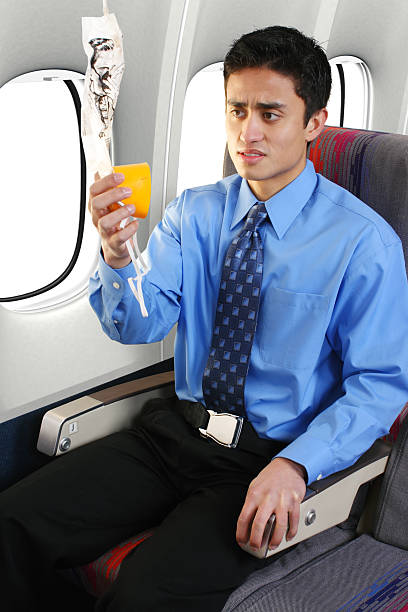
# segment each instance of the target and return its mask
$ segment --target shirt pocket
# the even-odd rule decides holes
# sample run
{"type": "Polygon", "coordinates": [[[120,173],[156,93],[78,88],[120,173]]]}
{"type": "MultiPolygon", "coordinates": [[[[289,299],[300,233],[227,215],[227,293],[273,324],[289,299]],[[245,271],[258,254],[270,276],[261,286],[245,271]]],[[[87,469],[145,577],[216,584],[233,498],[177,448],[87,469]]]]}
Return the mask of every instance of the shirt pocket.
{"type": "Polygon", "coordinates": [[[313,368],[321,350],[328,324],[327,317],[329,306],[329,298],[325,295],[292,292],[275,287],[269,287],[265,293],[258,321],[259,343],[261,358],[267,363],[292,369],[304,369],[313,368]]]}

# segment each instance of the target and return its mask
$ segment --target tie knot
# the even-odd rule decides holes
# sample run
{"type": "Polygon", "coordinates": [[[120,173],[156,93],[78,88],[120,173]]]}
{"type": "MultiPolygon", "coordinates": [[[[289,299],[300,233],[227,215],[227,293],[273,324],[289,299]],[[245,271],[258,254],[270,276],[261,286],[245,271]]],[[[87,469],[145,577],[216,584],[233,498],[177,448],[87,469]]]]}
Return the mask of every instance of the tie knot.
{"type": "Polygon", "coordinates": [[[258,202],[249,210],[245,224],[245,230],[255,231],[266,218],[267,214],[266,208],[264,202],[258,202]]]}

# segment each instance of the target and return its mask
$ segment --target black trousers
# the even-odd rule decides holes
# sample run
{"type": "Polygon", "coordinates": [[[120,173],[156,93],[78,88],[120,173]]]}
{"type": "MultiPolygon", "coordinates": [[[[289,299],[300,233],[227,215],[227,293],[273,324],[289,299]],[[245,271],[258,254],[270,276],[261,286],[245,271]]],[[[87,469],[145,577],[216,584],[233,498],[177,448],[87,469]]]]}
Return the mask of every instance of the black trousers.
{"type": "Polygon", "coordinates": [[[7,612],[85,611],[110,612],[201,612],[221,611],[230,593],[241,584],[247,575],[265,565],[267,561],[259,560],[240,549],[235,540],[236,523],[250,482],[282,447],[279,442],[269,456],[220,446],[203,438],[175,412],[170,401],[156,400],[146,405],[137,428],[108,436],[59,458],[0,494],[0,579],[1,609],[7,612]],[[97,602],[63,579],[57,570],[86,564],[123,540],[156,525],[154,535],[139,546],[124,561],[116,581],[107,593],[97,602]]]}

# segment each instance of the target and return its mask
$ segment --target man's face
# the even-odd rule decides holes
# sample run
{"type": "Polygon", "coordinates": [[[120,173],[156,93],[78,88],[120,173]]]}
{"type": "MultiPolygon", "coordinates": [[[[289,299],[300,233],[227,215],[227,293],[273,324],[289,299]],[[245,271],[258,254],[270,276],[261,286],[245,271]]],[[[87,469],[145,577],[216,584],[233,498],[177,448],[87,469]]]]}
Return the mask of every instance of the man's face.
{"type": "Polygon", "coordinates": [[[265,67],[259,68],[246,68],[230,75],[227,82],[226,95],[226,129],[229,153],[240,176],[247,179],[252,191],[259,200],[267,200],[296,178],[305,167],[306,159],[306,141],[313,139],[322,129],[327,113],[324,109],[313,116],[304,127],[305,103],[296,93],[292,79],[265,67]]]}

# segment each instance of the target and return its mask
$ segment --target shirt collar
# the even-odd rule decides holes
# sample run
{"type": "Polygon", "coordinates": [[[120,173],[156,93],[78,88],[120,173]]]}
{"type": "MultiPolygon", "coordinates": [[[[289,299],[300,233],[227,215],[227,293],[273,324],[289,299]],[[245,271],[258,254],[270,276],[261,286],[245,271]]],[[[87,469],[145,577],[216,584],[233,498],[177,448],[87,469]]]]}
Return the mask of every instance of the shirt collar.
{"type": "MultiPolygon", "coordinates": [[[[296,178],[277,193],[265,202],[268,215],[279,239],[283,239],[282,238],[290,226],[309,200],[316,186],[317,178],[313,163],[309,160],[306,160],[306,165],[304,169],[296,178]]],[[[242,179],[236,206],[230,228],[232,229],[245,217],[252,206],[258,201],[249,186],[246,179],[242,179]]]]}

